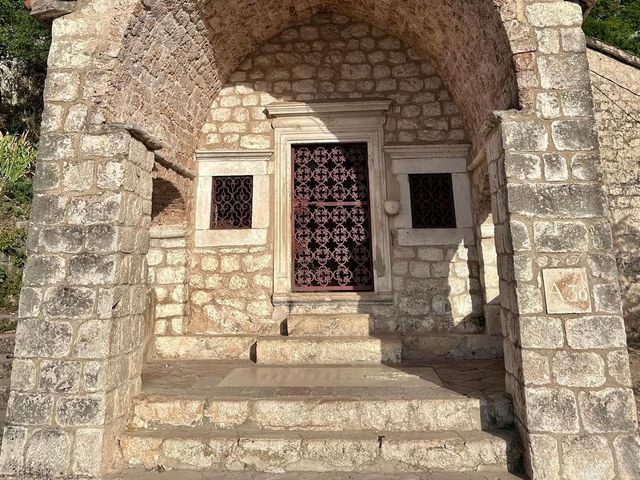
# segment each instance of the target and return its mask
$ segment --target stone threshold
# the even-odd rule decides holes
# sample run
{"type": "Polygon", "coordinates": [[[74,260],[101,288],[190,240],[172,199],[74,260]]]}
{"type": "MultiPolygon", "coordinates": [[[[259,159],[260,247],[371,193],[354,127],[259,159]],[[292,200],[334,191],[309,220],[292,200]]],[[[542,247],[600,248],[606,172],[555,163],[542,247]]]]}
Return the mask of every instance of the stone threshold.
{"type": "Polygon", "coordinates": [[[365,292],[297,292],[285,294],[273,294],[272,299],[275,306],[287,305],[291,306],[306,305],[329,304],[333,303],[342,304],[393,304],[393,294],[389,293],[365,292]]]}
{"type": "Polygon", "coordinates": [[[398,473],[382,474],[369,473],[331,472],[318,473],[314,472],[275,473],[241,472],[201,472],[188,470],[147,471],[146,470],[132,469],[106,475],[105,480],[400,480],[459,480],[521,480],[527,478],[511,473],[491,473],[477,472],[455,473],[446,472],[430,473],[402,473],[400,477],[398,473]]]}

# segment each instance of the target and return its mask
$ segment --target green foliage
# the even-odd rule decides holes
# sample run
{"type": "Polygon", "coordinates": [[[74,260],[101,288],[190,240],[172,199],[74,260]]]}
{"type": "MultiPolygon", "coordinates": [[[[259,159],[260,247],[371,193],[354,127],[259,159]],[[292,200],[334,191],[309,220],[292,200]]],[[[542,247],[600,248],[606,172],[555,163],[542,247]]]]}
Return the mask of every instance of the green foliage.
{"type": "MultiPolygon", "coordinates": [[[[0,310],[14,310],[17,305],[19,295],[22,283],[22,273],[20,270],[10,269],[0,266],[0,310]]],[[[4,330],[1,324],[0,326],[0,333],[4,330]]]]}
{"type": "Polygon", "coordinates": [[[621,49],[640,56],[640,0],[598,0],[595,6],[591,11],[584,23],[584,30],[586,34],[621,49]]]}
{"type": "Polygon", "coordinates": [[[29,11],[25,8],[23,0],[0,0],[0,73],[4,80],[0,89],[0,130],[18,133],[29,131],[32,138],[37,140],[43,106],[42,97],[47,66],[47,58],[51,40],[50,31],[32,18],[29,11]]]}
{"type": "Polygon", "coordinates": [[[26,236],[22,224],[28,217],[33,193],[32,188],[32,180],[36,156],[36,150],[32,143],[28,141],[26,133],[19,136],[11,135],[0,136],[0,258],[10,261],[0,266],[0,310],[14,310],[17,306],[18,295],[21,285],[22,271],[26,258],[25,244],[26,236]]]}

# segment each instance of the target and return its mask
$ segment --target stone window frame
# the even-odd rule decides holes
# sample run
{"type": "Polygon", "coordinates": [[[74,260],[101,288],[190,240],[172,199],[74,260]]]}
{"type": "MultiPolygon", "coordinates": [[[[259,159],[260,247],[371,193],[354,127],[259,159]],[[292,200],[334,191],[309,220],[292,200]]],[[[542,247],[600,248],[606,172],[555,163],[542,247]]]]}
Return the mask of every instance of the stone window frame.
{"type": "Polygon", "coordinates": [[[221,151],[201,150],[196,152],[196,159],[198,170],[198,175],[196,199],[195,238],[195,247],[204,247],[254,246],[267,244],[270,219],[269,199],[271,167],[270,162],[274,152],[270,150],[251,150],[221,151]],[[237,176],[249,175],[253,177],[252,218],[252,227],[248,229],[211,229],[210,225],[212,202],[212,189],[213,177],[220,176],[237,176]]]}
{"type": "Polygon", "coordinates": [[[470,145],[460,144],[458,145],[404,145],[386,146],[384,150],[388,160],[391,164],[391,173],[396,176],[400,188],[399,211],[393,220],[397,243],[402,246],[459,244],[462,240],[465,244],[473,242],[474,237],[470,179],[467,167],[467,159],[470,149],[470,145]],[[409,174],[429,174],[431,173],[444,173],[451,174],[452,180],[456,222],[456,228],[412,228],[411,207],[409,174]]]}
{"type": "Polygon", "coordinates": [[[384,210],[387,190],[383,151],[385,114],[391,105],[391,100],[352,100],[348,101],[314,102],[275,102],[266,107],[274,129],[275,150],[274,155],[275,172],[274,177],[274,249],[273,298],[275,303],[305,301],[318,296],[335,301],[367,300],[384,302],[391,298],[392,290],[390,228],[388,218],[384,210]],[[294,293],[292,287],[292,246],[291,201],[292,167],[291,150],[294,143],[359,142],[367,144],[369,173],[372,245],[374,272],[374,292],[338,292],[294,293]]]}

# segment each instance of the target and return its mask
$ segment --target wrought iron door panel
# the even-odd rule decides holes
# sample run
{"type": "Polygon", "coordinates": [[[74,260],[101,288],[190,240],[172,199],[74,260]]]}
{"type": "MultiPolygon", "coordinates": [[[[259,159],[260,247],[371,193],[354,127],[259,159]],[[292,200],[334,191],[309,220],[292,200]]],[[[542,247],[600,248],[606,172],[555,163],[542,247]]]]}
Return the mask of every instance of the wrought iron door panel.
{"type": "Polygon", "coordinates": [[[373,281],[367,160],[367,144],[333,144],[294,145],[292,149],[293,167],[293,282],[295,291],[342,291],[346,290],[373,291],[373,281]]]}

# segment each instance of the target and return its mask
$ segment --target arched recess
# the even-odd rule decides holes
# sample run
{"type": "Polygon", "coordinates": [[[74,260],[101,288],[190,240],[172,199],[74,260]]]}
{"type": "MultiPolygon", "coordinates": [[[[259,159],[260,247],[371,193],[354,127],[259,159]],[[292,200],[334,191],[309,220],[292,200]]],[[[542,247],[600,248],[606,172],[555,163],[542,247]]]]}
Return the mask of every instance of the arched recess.
{"type": "Polygon", "coordinates": [[[518,107],[518,91],[512,51],[503,20],[514,16],[508,1],[500,9],[490,0],[348,0],[266,1],[244,0],[232,3],[221,0],[190,0],[183,2],[167,2],[150,0],[136,7],[125,32],[117,66],[110,82],[112,90],[105,97],[113,121],[135,122],[164,140],[166,155],[190,168],[197,140],[196,133],[205,121],[209,106],[230,75],[255,47],[288,27],[318,13],[332,11],[365,22],[399,38],[430,60],[451,92],[462,113],[466,129],[474,143],[479,148],[481,127],[492,111],[518,107]]]}

